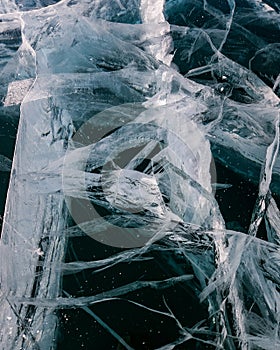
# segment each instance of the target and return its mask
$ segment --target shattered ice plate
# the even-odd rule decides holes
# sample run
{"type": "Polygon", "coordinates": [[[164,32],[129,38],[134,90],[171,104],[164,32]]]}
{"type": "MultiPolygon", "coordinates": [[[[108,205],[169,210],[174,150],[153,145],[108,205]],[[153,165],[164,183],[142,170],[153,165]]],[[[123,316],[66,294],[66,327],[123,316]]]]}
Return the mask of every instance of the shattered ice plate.
{"type": "Polygon", "coordinates": [[[63,350],[94,349],[167,350],[218,349],[229,350],[280,349],[280,158],[279,154],[280,140],[280,5],[276,0],[126,0],[0,0],[0,178],[2,185],[10,175],[7,193],[2,199],[0,254],[0,348],[4,350],[63,350]]]}

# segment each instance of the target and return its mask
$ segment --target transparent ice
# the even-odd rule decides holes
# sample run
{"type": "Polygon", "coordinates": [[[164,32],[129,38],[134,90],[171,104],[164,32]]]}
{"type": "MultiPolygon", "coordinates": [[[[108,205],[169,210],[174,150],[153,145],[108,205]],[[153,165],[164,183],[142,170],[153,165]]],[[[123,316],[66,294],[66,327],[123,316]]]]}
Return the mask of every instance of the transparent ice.
{"type": "MultiPolygon", "coordinates": [[[[3,350],[71,348],[67,340],[60,340],[64,321],[73,310],[89,318],[89,324],[97,324],[118,349],[280,349],[280,252],[280,218],[279,205],[280,187],[279,122],[280,73],[279,68],[280,9],[277,1],[243,0],[212,1],[162,0],[80,0],[0,0],[0,72],[1,118],[19,120],[13,163],[4,155],[0,155],[0,171],[11,171],[0,245],[0,343],[3,350]],[[253,210],[247,232],[228,227],[215,198],[215,190],[226,190],[231,184],[217,184],[214,160],[259,187],[253,210]],[[127,317],[129,330],[123,329],[114,309],[114,304],[133,311],[127,317]],[[82,244],[91,244],[96,251],[82,259],[78,252],[82,244]],[[173,331],[165,336],[159,324],[167,324],[173,331]],[[149,322],[157,324],[160,335],[148,337],[154,331],[149,322]],[[258,235],[264,225],[266,237],[258,235]],[[141,326],[147,318],[149,330],[141,326]],[[138,346],[136,336],[144,339],[138,346]],[[195,301],[201,311],[196,314],[195,301]]],[[[79,348],[86,348],[86,339],[80,339],[79,348]]]]}

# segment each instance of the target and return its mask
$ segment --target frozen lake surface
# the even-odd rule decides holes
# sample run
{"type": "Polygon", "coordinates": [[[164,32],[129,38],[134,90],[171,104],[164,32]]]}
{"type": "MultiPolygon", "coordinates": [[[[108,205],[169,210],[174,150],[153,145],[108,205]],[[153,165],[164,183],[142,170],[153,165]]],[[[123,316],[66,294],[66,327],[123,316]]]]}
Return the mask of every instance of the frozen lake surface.
{"type": "Polygon", "coordinates": [[[259,349],[274,350],[280,348],[280,210],[280,158],[279,154],[280,92],[280,6],[277,0],[79,0],[0,0],[0,178],[1,182],[0,205],[2,228],[0,246],[0,348],[4,350],[153,349],[163,350],[222,349],[259,349]]]}

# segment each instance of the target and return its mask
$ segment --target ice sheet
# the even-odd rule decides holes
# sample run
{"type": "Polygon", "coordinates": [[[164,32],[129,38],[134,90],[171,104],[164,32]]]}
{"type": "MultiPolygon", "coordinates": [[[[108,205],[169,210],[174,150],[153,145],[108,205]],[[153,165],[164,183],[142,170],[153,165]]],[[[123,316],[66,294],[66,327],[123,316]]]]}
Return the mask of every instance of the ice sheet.
{"type": "MultiPolygon", "coordinates": [[[[0,341],[2,349],[56,349],[97,347],[125,349],[276,349],[280,347],[279,244],[280,227],[279,208],[280,180],[279,131],[279,9],[276,1],[227,1],[222,5],[217,1],[154,1],[83,1],[64,0],[58,1],[0,1],[1,117],[20,119],[0,243],[0,341]],[[247,213],[250,223],[247,232],[229,230],[215,197],[215,189],[227,190],[231,184],[217,184],[215,160],[258,187],[253,212],[247,213]],[[72,336],[66,322],[73,319],[72,329],[79,324],[80,312],[85,327],[92,327],[90,337],[81,329],[80,338],[72,336]]],[[[9,171],[11,161],[1,154],[0,171],[9,171]]]]}

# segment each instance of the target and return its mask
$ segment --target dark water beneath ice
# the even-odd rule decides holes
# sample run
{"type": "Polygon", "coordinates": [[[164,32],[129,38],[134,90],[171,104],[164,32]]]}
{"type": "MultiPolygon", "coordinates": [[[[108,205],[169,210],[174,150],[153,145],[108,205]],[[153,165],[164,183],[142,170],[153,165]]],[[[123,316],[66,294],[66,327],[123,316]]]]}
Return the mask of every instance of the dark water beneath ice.
{"type": "MultiPolygon", "coordinates": [[[[7,116],[0,116],[0,154],[3,155],[9,159],[13,158],[16,137],[17,127],[17,122],[15,121],[7,120],[7,116]]],[[[6,197],[9,184],[10,172],[8,171],[0,171],[0,214],[1,218],[3,217],[4,213],[6,197]]],[[[2,227],[2,219],[0,221],[0,231],[2,227]]]]}

